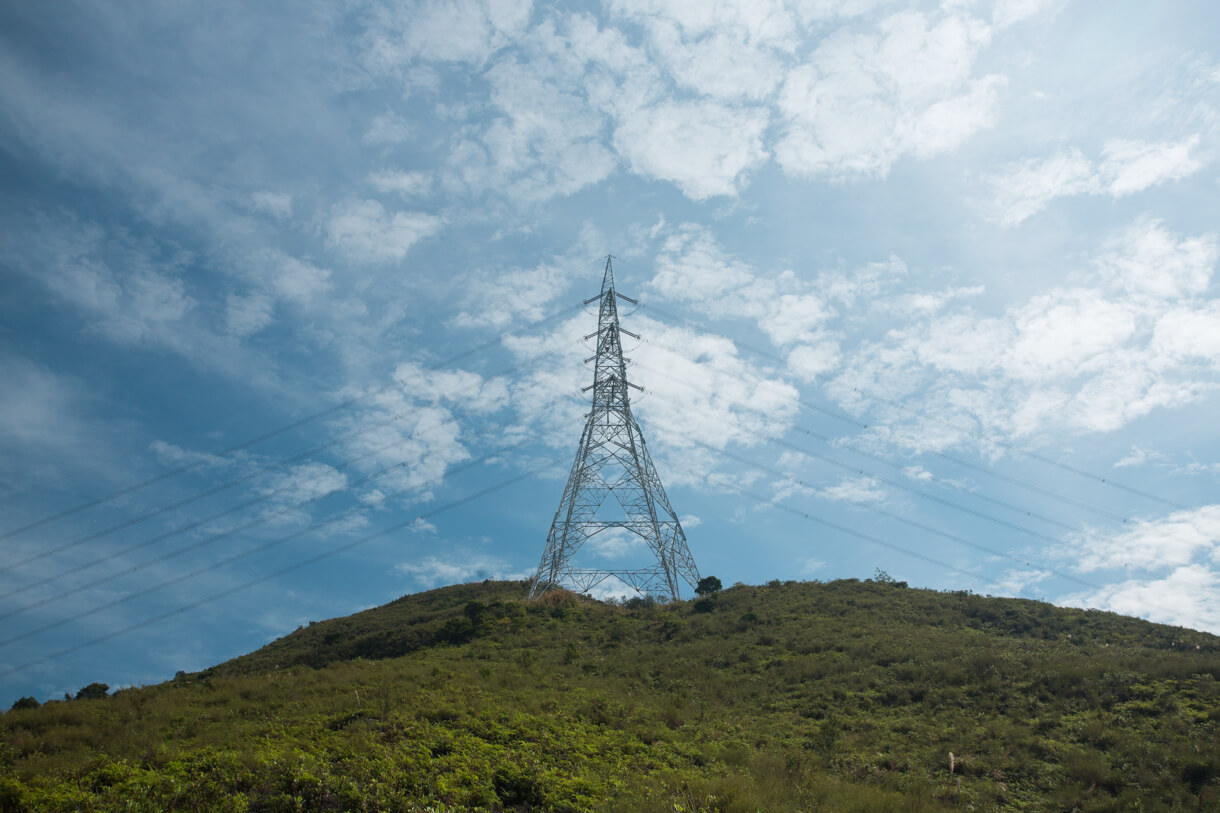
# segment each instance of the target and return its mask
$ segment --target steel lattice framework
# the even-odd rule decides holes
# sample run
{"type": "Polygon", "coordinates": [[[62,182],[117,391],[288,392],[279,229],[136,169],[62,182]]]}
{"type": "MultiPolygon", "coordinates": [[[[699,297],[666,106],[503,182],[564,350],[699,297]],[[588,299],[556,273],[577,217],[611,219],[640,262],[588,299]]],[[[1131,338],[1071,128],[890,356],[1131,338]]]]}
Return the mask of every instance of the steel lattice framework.
{"type": "Polygon", "coordinates": [[[640,592],[664,600],[680,598],[680,578],[694,588],[700,577],[677,516],[669,502],[630,406],[628,388],[643,389],[628,381],[620,334],[640,338],[619,326],[617,300],[636,301],[615,292],[611,257],[607,257],[601,293],[588,302],[600,300],[598,331],[586,338],[598,337],[594,376],[592,404],[572,468],[555,516],[531,591],[531,597],[558,586],[584,593],[613,576],[640,592]],[[590,538],[611,528],[622,528],[642,538],[657,560],[649,566],[618,570],[575,567],[573,557],[590,538]],[[610,497],[623,508],[624,519],[597,520],[598,512],[610,497]]]}

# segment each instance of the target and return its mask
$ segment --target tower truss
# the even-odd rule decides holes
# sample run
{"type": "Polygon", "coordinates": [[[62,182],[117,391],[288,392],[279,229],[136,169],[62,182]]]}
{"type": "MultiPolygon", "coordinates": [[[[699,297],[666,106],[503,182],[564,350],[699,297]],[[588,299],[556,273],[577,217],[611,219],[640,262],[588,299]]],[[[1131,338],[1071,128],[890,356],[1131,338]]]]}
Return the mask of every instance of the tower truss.
{"type": "Polygon", "coordinates": [[[547,542],[530,592],[531,598],[557,586],[585,593],[613,576],[641,593],[665,600],[680,598],[681,580],[694,589],[700,578],[679,520],[668,500],[630,406],[629,388],[641,389],[628,380],[620,335],[640,338],[619,326],[617,299],[639,304],[615,291],[611,257],[607,257],[601,293],[589,302],[599,299],[599,314],[597,336],[594,381],[586,390],[592,389],[592,403],[569,478],[549,532],[547,542]],[[593,536],[621,528],[641,539],[656,558],[654,563],[626,569],[578,567],[572,559],[593,536]],[[618,516],[610,519],[598,518],[606,507],[618,516]]]}

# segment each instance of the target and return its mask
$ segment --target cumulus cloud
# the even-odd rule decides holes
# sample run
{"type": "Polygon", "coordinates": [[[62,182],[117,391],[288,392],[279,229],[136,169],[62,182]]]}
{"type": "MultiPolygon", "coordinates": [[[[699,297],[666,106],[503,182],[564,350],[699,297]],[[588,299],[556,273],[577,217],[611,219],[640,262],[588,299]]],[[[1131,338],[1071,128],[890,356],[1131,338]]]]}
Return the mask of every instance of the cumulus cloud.
{"type": "Polygon", "coordinates": [[[1097,590],[1067,596],[1057,600],[1059,604],[1105,610],[1148,619],[1159,622],[1220,633],[1220,604],[1215,597],[1216,588],[1220,585],[1220,573],[1206,565],[1197,563],[1178,567],[1165,577],[1146,579],[1132,579],[1103,587],[1097,590]]]}
{"type": "Polygon", "coordinates": [[[239,338],[243,338],[254,334],[266,327],[273,321],[274,302],[269,296],[257,292],[246,296],[231,294],[227,296],[225,308],[225,321],[229,334],[239,338]]]}
{"type": "Polygon", "coordinates": [[[1006,80],[1000,75],[972,76],[974,61],[990,37],[988,27],[980,21],[949,14],[938,20],[913,12],[903,12],[884,19],[874,33],[842,30],[821,41],[807,62],[790,71],[777,101],[785,124],[774,154],[784,170],[797,175],[825,175],[835,178],[885,175],[895,161],[906,155],[925,157],[950,150],[981,129],[990,125],[998,95],[1006,80]]]}
{"type": "Polygon", "coordinates": [[[992,20],[996,28],[1005,28],[1038,15],[1049,16],[1055,12],[1064,4],[1065,0],[997,0],[993,8],[992,20]]]}
{"type": "Polygon", "coordinates": [[[327,243],[335,250],[351,259],[371,263],[387,263],[401,260],[415,243],[436,233],[443,225],[442,219],[434,215],[421,212],[388,212],[379,202],[372,200],[350,200],[333,206],[327,228],[327,243]]]}
{"type": "MultiPolygon", "coordinates": [[[[874,24],[855,20],[878,4],[862,1],[825,9],[817,3],[714,3],[702,8],[638,0],[616,0],[607,7],[610,20],[626,26],[604,25],[586,13],[552,13],[533,21],[528,7],[511,14],[494,2],[473,2],[379,10],[368,27],[365,63],[373,72],[402,78],[422,65],[459,62],[482,66],[488,101],[445,108],[463,124],[454,134],[443,179],[444,188],[475,196],[490,192],[527,203],[573,193],[607,178],[622,165],[640,176],[671,182],[694,201],[737,195],[772,156],[792,175],[843,178],[883,175],[903,155],[924,158],[950,151],[990,123],[1004,77],[974,74],[976,59],[991,38],[988,24],[952,9],[928,15],[912,12],[888,15],[874,24]],[[853,21],[803,53],[812,30],[834,18],[853,21]]],[[[411,138],[410,125],[389,111],[370,125],[365,142],[385,147],[411,138]]]]}
{"type": "Polygon", "coordinates": [[[1200,552],[1215,553],[1220,547],[1220,505],[1207,505],[1200,508],[1175,512],[1162,519],[1147,521],[1143,520],[1135,521],[1134,527],[1117,534],[1093,530],[1080,535],[1074,541],[1088,550],[1077,559],[1076,566],[1082,573],[1111,568],[1155,569],[1188,565],[1200,552]]]}
{"type": "Polygon", "coordinates": [[[1220,256],[1220,244],[1215,233],[1178,239],[1159,220],[1143,219],[1125,230],[1107,243],[1094,265],[1105,282],[1131,292],[1167,299],[1204,294],[1210,285],[1212,272],[1220,256]]]}
{"type": "MultiPolygon", "coordinates": [[[[1186,237],[1171,233],[1156,221],[1140,220],[1104,244],[1089,268],[1078,275],[1079,285],[1053,288],[1007,307],[1001,315],[988,315],[965,311],[944,311],[894,327],[884,339],[864,341],[845,363],[845,382],[921,404],[935,405],[935,414],[1016,437],[1028,437],[1053,428],[1057,431],[1110,432],[1156,409],[1187,404],[1217,386],[1214,348],[1220,348],[1220,307],[1191,293],[1205,291],[1218,258],[1215,234],[1186,237]]],[[[864,406],[849,390],[835,390],[845,405],[864,406]]],[[[911,416],[885,413],[900,424],[911,416]]],[[[937,442],[964,442],[945,434],[937,442]]]]}
{"type": "Polygon", "coordinates": [[[766,110],[733,108],[712,102],[666,101],[636,111],[620,122],[614,137],[615,146],[637,173],[674,182],[687,196],[698,201],[720,195],[735,195],[744,175],[767,159],[762,137],[768,122],[766,110]]]}
{"type": "Polygon", "coordinates": [[[1005,226],[1017,225],[1043,209],[1052,200],[1059,197],[1092,192],[1096,185],[1094,165],[1077,149],[1071,148],[1044,159],[1031,159],[1010,165],[1000,174],[990,180],[997,195],[992,216],[1005,226]]]}
{"type": "Polygon", "coordinates": [[[522,32],[530,17],[532,3],[506,2],[499,0],[459,0],[452,2],[430,1],[406,5],[390,3],[374,6],[365,55],[365,64],[375,71],[399,74],[416,59],[479,64],[484,62],[492,52],[522,32]]]}
{"type": "Polygon", "coordinates": [[[503,580],[519,580],[531,577],[534,569],[520,569],[500,558],[484,554],[476,554],[449,558],[429,556],[418,561],[404,562],[394,566],[397,571],[409,576],[425,589],[445,584],[457,584],[488,579],[503,580]]]}
{"type": "Polygon", "coordinates": [[[865,477],[844,479],[832,486],[822,489],[821,495],[830,500],[858,503],[876,502],[884,499],[885,494],[873,479],[865,477]]]}
{"type": "Polygon", "coordinates": [[[805,282],[789,269],[768,277],[724,251],[710,230],[694,224],[683,224],[667,237],[658,255],[656,273],[647,287],[664,298],[684,302],[709,315],[753,318],[777,346],[806,345],[806,350],[795,351],[812,364],[822,365],[836,354],[836,348],[824,333],[824,327],[835,313],[817,280],[805,282]]]}
{"type": "Polygon", "coordinates": [[[253,207],[257,210],[270,215],[278,219],[286,219],[292,216],[293,196],[287,193],[263,190],[254,193],[251,200],[253,207]]]}
{"type": "Polygon", "coordinates": [[[1177,142],[1152,142],[1114,139],[1106,142],[1099,162],[1090,161],[1078,148],[1064,149],[1046,158],[1029,159],[1011,164],[989,179],[996,196],[989,209],[989,217],[1006,226],[1016,226],[1042,210],[1055,198],[1085,194],[1096,195],[1107,194],[1115,198],[1126,196],[1165,182],[1186,177],[1202,168],[1204,162],[1195,155],[1201,137],[1196,134],[1177,142]]]}
{"type": "Polygon", "coordinates": [[[424,197],[432,190],[432,177],[427,173],[386,170],[369,175],[369,182],[378,191],[384,193],[393,193],[406,198],[424,197]]]}

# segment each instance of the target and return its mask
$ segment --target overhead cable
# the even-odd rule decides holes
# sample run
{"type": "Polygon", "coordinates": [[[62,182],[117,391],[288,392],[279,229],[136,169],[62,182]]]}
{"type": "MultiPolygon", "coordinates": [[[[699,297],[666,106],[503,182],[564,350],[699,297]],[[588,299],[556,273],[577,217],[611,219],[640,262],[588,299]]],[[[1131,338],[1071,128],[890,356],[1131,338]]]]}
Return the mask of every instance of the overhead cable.
{"type": "Polygon", "coordinates": [[[217,593],[127,626],[0,672],[0,677],[4,677],[145,627],[266,582],[405,528],[415,523],[481,498],[489,494],[529,478],[562,462],[570,460],[570,455],[554,459],[524,473],[447,504],[417,515],[411,519],[370,534],[337,547],[329,549],[268,574],[234,586],[217,593]]]}
{"type": "MultiPolygon", "coordinates": [[[[0,533],[0,541],[143,489],[149,486],[206,465],[208,460],[204,459],[167,471],[138,483],[133,484],[19,527],[0,533]]],[[[406,383],[395,379],[384,385],[242,442],[209,456],[213,460],[242,450],[310,423],[406,383]]],[[[496,345],[508,338],[527,332],[561,318],[583,307],[583,303],[577,303],[540,320],[501,335],[494,339],[425,368],[429,371],[436,371],[496,345]]]]}
{"type": "MultiPolygon", "coordinates": [[[[663,318],[689,326],[704,333],[733,342],[735,346],[739,346],[823,383],[846,389],[867,398],[887,405],[899,410],[939,424],[955,431],[1003,448],[1015,454],[1041,462],[1120,490],[1181,510],[1187,507],[1179,503],[1053,459],[931,414],[926,411],[823,374],[796,365],[773,353],[740,341],[710,328],[699,322],[670,313],[644,302],[641,307],[645,307],[663,318]]],[[[853,418],[802,402],[810,407],[903,442],[899,436],[853,418]]]]}

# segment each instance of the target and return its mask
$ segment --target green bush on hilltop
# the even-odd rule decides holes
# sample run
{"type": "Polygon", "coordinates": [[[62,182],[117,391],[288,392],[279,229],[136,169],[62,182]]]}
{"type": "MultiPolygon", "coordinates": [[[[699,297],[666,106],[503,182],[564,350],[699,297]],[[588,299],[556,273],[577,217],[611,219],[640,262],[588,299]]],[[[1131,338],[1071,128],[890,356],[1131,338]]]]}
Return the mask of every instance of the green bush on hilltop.
{"type": "Polygon", "coordinates": [[[27,810],[757,811],[762,810],[1204,810],[1220,808],[1220,638],[1100,612],[1063,609],[1037,602],[903,588],[880,573],[873,580],[733,586],[688,602],[604,604],[560,590],[526,602],[524,583],[486,582],[410,595],[377,609],[303,628],[245,656],[156,686],[114,693],[104,702],[21,706],[0,717],[0,811],[27,810]]]}

